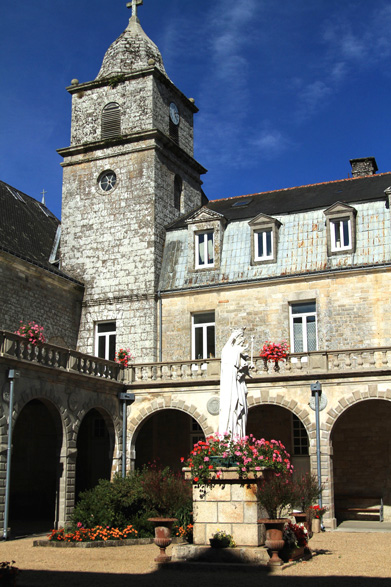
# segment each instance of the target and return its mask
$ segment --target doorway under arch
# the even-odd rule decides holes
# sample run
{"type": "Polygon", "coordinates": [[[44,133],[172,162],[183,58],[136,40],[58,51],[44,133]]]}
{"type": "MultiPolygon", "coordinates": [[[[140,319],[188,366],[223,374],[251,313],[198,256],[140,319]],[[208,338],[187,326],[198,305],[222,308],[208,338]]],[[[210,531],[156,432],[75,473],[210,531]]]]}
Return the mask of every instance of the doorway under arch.
{"type": "Polygon", "coordinates": [[[249,408],[247,426],[247,434],[253,434],[257,439],[264,438],[267,440],[275,439],[281,441],[290,455],[295,474],[300,475],[310,472],[309,445],[309,441],[307,432],[300,419],[289,410],[280,406],[266,404],[249,408]]]}
{"type": "Polygon", "coordinates": [[[156,461],[163,467],[168,466],[174,470],[181,470],[182,465],[181,461],[181,457],[187,458],[194,444],[205,437],[201,428],[198,424],[196,420],[184,412],[174,409],[165,409],[155,413],[143,422],[137,436],[135,445],[136,459],[135,464],[136,468],[140,468],[150,462],[156,461]]]}
{"type": "Polygon", "coordinates": [[[35,399],[27,403],[24,407],[16,421],[13,436],[13,447],[11,465],[10,504],[10,523],[12,535],[51,530],[55,526],[58,519],[59,491],[59,481],[62,474],[60,466],[60,456],[63,439],[63,433],[60,415],[56,409],[49,401],[35,399]]]}
{"type": "MultiPolygon", "coordinates": [[[[385,517],[389,522],[391,511],[391,436],[390,428],[391,414],[391,402],[386,400],[371,399],[365,401],[361,401],[346,409],[336,421],[331,432],[331,440],[333,453],[334,502],[337,512],[346,505],[360,507],[359,501],[352,502],[352,498],[375,498],[382,496],[385,508],[385,517]],[[346,498],[350,498],[350,503],[346,503],[346,498]]],[[[375,504],[376,498],[373,504],[362,502],[361,508],[375,504]]]]}
{"type": "Polygon", "coordinates": [[[95,487],[100,479],[111,479],[115,441],[115,436],[113,423],[110,417],[104,412],[97,409],[91,409],[82,420],[77,437],[76,477],[75,488],[76,500],[81,492],[95,487]]]}

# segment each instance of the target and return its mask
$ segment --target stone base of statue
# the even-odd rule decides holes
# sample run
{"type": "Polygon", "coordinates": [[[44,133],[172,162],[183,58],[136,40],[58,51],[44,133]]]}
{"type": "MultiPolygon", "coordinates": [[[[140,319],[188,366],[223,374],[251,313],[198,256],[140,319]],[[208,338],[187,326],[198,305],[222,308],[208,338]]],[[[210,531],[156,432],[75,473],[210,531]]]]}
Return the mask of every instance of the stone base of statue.
{"type": "MultiPolygon", "coordinates": [[[[245,480],[239,477],[238,470],[234,468],[222,468],[220,479],[214,479],[212,485],[193,485],[193,544],[198,545],[209,545],[209,540],[218,530],[224,531],[232,536],[237,546],[251,546],[256,547],[264,544],[265,538],[265,529],[263,524],[257,523],[262,513],[256,498],[257,481],[252,474],[245,480]]],[[[191,478],[190,469],[184,469],[186,479],[191,478]]],[[[258,480],[262,472],[257,475],[258,480]]]]}

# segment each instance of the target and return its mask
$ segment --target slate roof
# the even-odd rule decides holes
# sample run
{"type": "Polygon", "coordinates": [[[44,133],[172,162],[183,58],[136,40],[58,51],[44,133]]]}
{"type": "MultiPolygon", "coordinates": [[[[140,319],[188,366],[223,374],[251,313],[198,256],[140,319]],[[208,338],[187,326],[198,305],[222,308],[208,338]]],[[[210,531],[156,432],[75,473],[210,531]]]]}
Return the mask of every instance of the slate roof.
{"type": "Polygon", "coordinates": [[[193,270],[189,260],[188,231],[185,221],[193,212],[173,223],[167,232],[159,288],[161,292],[188,290],[206,287],[214,287],[281,278],[287,278],[305,274],[356,268],[389,266],[391,262],[391,248],[390,213],[387,196],[383,193],[391,184],[391,172],[377,175],[356,178],[220,200],[209,202],[206,207],[225,216],[228,221],[224,231],[224,240],[221,253],[220,266],[201,271],[193,270]],[[354,206],[357,211],[356,225],[356,250],[354,254],[345,252],[334,256],[327,255],[327,232],[324,211],[338,201],[354,206]],[[271,263],[251,264],[251,228],[248,221],[261,213],[273,217],[281,223],[278,233],[277,261],[271,263]],[[232,207],[233,203],[250,200],[246,206],[232,207]]]}
{"type": "Polygon", "coordinates": [[[0,250],[4,251],[68,279],[75,281],[55,266],[49,260],[55,240],[56,234],[60,221],[42,204],[28,195],[5,183],[0,180],[0,250]]]}
{"type": "MultiPolygon", "coordinates": [[[[223,215],[229,221],[255,218],[258,214],[262,213],[271,216],[327,208],[338,201],[350,204],[357,202],[385,199],[384,190],[391,186],[391,172],[374,175],[347,179],[265,192],[209,201],[206,207],[223,215]],[[248,205],[237,205],[246,201],[248,201],[248,205]]],[[[181,218],[166,228],[170,230],[187,227],[185,220],[195,211],[181,218]]]]}

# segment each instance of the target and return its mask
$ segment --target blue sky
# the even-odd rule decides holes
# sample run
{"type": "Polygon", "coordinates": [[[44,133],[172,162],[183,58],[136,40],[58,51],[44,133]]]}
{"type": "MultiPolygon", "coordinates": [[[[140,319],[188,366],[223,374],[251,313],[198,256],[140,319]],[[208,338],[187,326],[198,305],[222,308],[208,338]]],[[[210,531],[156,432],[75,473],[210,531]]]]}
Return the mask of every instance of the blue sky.
{"type": "MultiPolygon", "coordinates": [[[[349,177],[349,158],[376,156],[379,172],[390,171],[391,7],[390,0],[230,0],[145,0],[138,12],[144,30],[160,48],[168,76],[189,97],[193,97],[200,111],[195,117],[195,158],[209,170],[204,179],[204,192],[213,199],[349,177]]],[[[65,88],[74,77],[81,82],[93,80],[98,73],[105,51],[127,26],[130,14],[124,0],[3,0],[0,10],[2,33],[0,40],[0,58],[1,92],[0,179],[38,199],[45,188],[47,206],[60,217],[62,170],[56,149],[69,146],[71,99],[65,88]]]]}

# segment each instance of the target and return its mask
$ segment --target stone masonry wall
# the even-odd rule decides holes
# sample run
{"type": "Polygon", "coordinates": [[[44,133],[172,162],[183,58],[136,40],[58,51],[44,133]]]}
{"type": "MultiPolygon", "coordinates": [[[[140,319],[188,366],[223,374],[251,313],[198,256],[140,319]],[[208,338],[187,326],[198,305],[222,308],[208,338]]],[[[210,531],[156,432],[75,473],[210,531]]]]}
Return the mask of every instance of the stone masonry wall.
{"type": "Polygon", "coordinates": [[[188,105],[179,92],[174,92],[173,88],[156,79],[154,81],[154,126],[162,131],[165,135],[169,136],[169,104],[174,101],[178,108],[180,119],[178,127],[178,141],[179,145],[188,155],[193,156],[193,114],[188,105]]]}
{"type": "MultiPolygon", "coordinates": [[[[25,364],[14,364],[1,358],[0,363],[0,528],[1,535],[3,528],[4,503],[8,434],[9,402],[9,382],[7,377],[8,369],[12,367],[19,369],[20,377],[15,379],[14,394],[14,425],[22,410],[30,401],[38,399],[48,406],[57,429],[58,439],[61,444],[61,450],[58,456],[60,473],[58,501],[59,528],[69,523],[75,501],[75,487],[77,448],[77,436],[84,417],[92,409],[98,410],[105,419],[110,431],[113,447],[112,474],[119,472],[121,465],[122,441],[122,420],[119,402],[117,395],[122,386],[115,382],[82,376],[77,378],[63,370],[41,369],[35,365],[31,369],[25,364]]],[[[30,438],[26,437],[24,441],[28,443],[30,438]]],[[[18,442],[24,442],[20,437],[18,442]]]]}
{"type": "Polygon", "coordinates": [[[255,286],[245,285],[241,287],[168,295],[163,297],[163,360],[183,360],[191,357],[191,317],[193,313],[214,311],[216,326],[216,356],[220,356],[221,350],[229,336],[230,330],[236,327],[246,327],[246,337],[248,341],[254,336],[254,354],[258,355],[261,347],[265,341],[290,340],[289,303],[315,301],[317,310],[318,350],[326,350],[389,346],[391,342],[391,302],[389,296],[389,277],[387,272],[371,271],[341,274],[325,278],[312,278],[310,283],[305,278],[289,281],[266,282],[255,286]]]}
{"type": "Polygon", "coordinates": [[[44,334],[47,342],[71,348],[76,348],[83,292],[80,286],[25,262],[21,261],[10,255],[2,254],[0,266],[1,295],[0,300],[0,328],[13,332],[19,327],[20,319],[27,322],[32,320],[44,326],[44,334]]]}
{"type": "Polygon", "coordinates": [[[101,140],[101,117],[104,106],[111,102],[116,102],[120,105],[121,117],[121,135],[124,135],[153,128],[152,115],[152,76],[133,78],[131,82],[122,82],[112,86],[108,85],[89,89],[82,89],[74,94],[72,98],[72,119],[71,146],[101,140]]]}

